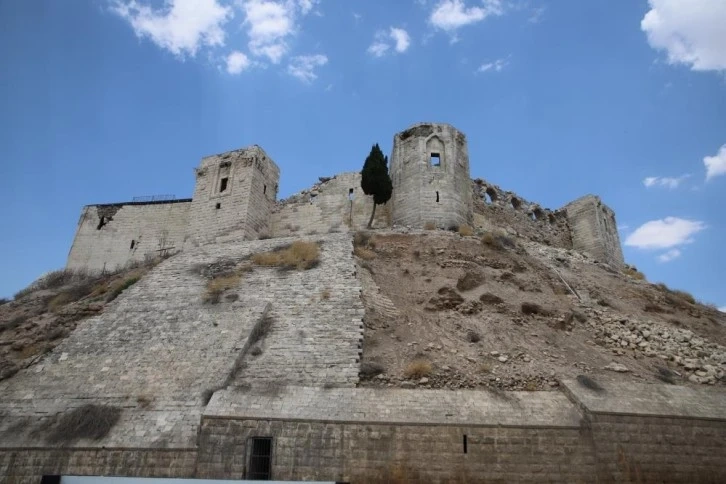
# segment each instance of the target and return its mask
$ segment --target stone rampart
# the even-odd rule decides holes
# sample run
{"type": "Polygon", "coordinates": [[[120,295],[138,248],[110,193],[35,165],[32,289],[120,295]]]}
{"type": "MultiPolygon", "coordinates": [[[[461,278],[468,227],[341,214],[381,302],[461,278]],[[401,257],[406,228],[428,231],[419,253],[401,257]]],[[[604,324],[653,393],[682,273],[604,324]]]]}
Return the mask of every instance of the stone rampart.
{"type": "Polygon", "coordinates": [[[599,197],[592,195],[587,195],[566,205],[563,209],[566,213],[572,236],[573,248],[587,253],[600,260],[616,267],[621,267],[625,265],[614,213],[610,208],[603,204],[599,197]]]}
{"type": "Polygon", "coordinates": [[[181,250],[188,224],[191,199],[155,202],[133,202],[113,204],[90,205],[83,208],[66,266],[69,270],[112,271],[131,262],[142,261],[147,257],[165,255],[181,250]]]}

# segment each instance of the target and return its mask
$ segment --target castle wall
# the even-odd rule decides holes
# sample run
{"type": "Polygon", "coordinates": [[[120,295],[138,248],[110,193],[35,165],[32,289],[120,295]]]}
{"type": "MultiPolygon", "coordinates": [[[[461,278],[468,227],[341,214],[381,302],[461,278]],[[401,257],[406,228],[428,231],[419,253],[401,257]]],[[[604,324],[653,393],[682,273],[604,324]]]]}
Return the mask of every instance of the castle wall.
{"type": "Polygon", "coordinates": [[[472,223],[472,211],[471,182],[469,176],[469,162],[466,138],[463,134],[450,125],[423,123],[414,126],[394,136],[393,150],[391,159],[390,172],[394,187],[391,201],[392,219],[393,224],[421,228],[429,221],[441,228],[449,228],[472,223]]]}
{"type": "Polygon", "coordinates": [[[587,195],[566,205],[563,209],[566,213],[572,236],[573,248],[587,253],[599,260],[620,267],[625,265],[614,213],[610,208],[603,204],[599,197],[591,195],[587,195]]]}
{"type": "Polygon", "coordinates": [[[565,248],[572,248],[572,241],[565,211],[553,211],[531,202],[510,191],[505,191],[497,186],[479,178],[472,183],[474,206],[474,227],[486,230],[492,230],[497,228],[509,231],[531,240],[549,245],[565,248]]]}
{"type": "MultiPolygon", "coordinates": [[[[354,230],[366,228],[373,206],[373,199],[362,192],[360,173],[340,173],[332,178],[324,178],[313,187],[278,203],[273,212],[271,226],[271,236],[276,237],[287,236],[295,234],[325,233],[350,228],[354,230]]],[[[377,206],[373,228],[390,227],[390,203],[377,206]]]]}
{"type": "Polygon", "coordinates": [[[238,232],[241,239],[251,239],[269,231],[270,216],[276,200],[280,170],[259,146],[254,146],[203,158],[196,172],[195,190],[189,215],[188,241],[189,245],[212,243],[218,236],[234,231],[238,232]]]}
{"type": "Polygon", "coordinates": [[[191,199],[157,202],[135,202],[99,205],[90,205],[83,208],[66,266],[70,270],[111,271],[134,261],[143,261],[146,257],[175,252],[181,249],[187,228],[191,199]]]}

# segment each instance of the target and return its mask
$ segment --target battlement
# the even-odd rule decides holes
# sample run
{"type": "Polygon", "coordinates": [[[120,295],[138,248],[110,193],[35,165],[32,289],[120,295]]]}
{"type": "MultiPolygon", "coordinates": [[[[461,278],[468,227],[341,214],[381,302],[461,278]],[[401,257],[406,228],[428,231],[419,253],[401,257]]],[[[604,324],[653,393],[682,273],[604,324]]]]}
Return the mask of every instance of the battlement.
{"type": "MultiPolygon", "coordinates": [[[[193,198],[174,200],[146,200],[84,206],[67,264],[70,269],[110,270],[158,253],[167,253],[222,241],[255,239],[364,229],[374,202],[361,191],[361,173],[351,172],[320,178],[319,183],[284,200],[277,200],[280,168],[259,144],[203,157],[194,171],[196,180],[193,198]]],[[[393,183],[392,199],[376,211],[375,228],[398,226],[423,228],[432,224],[440,229],[453,229],[465,224],[484,230],[504,229],[526,238],[555,246],[580,250],[614,266],[622,266],[623,260],[613,211],[592,195],[585,196],[557,210],[550,210],[479,178],[472,182],[466,135],[450,124],[423,122],[414,124],[394,135],[389,172],[393,183]]]]}

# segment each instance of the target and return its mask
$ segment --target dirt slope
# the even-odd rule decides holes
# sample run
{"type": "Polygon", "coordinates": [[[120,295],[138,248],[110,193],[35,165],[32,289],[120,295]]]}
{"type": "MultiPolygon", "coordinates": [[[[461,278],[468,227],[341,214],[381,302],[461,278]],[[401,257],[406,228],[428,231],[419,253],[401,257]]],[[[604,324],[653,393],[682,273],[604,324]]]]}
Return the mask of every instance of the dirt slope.
{"type": "Polygon", "coordinates": [[[587,375],[596,380],[665,381],[676,384],[724,384],[726,365],[726,315],[704,305],[688,302],[688,296],[614,270],[579,253],[506,237],[464,237],[452,232],[432,231],[407,234],[389,232],[357,239],[357,257],[366,311],[362,370],[367,376],[362,385],[440,388],[466,388],[485,387],[532,390],[555,388],[560,378],[587,375]],[[578,294],[574,296],[563,280],[578,294]]]}

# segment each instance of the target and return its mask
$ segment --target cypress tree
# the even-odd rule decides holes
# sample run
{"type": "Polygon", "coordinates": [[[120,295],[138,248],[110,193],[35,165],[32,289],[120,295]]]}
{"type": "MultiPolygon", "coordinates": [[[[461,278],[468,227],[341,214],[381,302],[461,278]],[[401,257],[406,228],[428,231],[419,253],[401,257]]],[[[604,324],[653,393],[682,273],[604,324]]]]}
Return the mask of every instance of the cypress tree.
{"type": "Polygon", "coordinates": [[[361,174],[361,187],[366,195],[373,195],[374,204],[372,213],[369,221],[367,227],[371,228],[377,205],[384,204],[391,198],[392,192],[392,183],[388,171],[388,157],[384,156],[377,142],[372,148],[370,153],[366,159],[361,174]]]}

